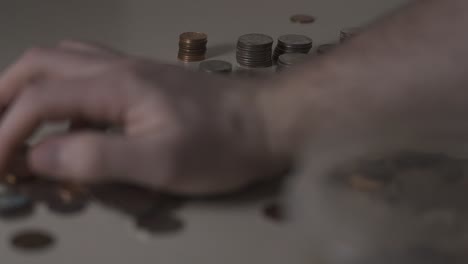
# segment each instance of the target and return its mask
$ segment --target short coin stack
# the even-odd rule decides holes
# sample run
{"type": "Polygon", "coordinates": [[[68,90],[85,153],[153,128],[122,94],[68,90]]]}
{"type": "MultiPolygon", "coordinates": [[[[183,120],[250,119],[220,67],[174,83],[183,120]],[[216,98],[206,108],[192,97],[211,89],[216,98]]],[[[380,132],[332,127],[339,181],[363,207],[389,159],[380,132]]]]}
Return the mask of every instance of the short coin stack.
{"type": "Polygon", "coordinates": [[[184,62],[195,62],[204,60],[207,48],[206,46],[208,41],[206,33],[194,32],[185,32],[180,35],[179,46],[178,59],[184,62]]]}
{"type": "Polygon", "coordinates": [[[301,53],[287,53],[280,56],[279,55],[277,71],[281,71],[285,69],[293,67],[294,65],[302,63],[310,57],[309,55],[301,53]]]}
{"type": "Polygon", "coordinates": [[[272,60],[272,54],[273,38],[267,35],[253,33],[255,34],[247,34],[240,37],[237,44],[237,51],[236,58],[239,65],[251,68],[260,68],[271,67],[273,63],[272,60]]]}
{"type": "Polygon", "coordinates": [[[278,38],[278,43],[275,50],[273,57],[273,61],[277,61],[279,56],[286,53],[301,53],[308,54],[312,47],[312,40],[308,37],[303,35],[289,34],[287,35],[283,35],[278,38]]]}

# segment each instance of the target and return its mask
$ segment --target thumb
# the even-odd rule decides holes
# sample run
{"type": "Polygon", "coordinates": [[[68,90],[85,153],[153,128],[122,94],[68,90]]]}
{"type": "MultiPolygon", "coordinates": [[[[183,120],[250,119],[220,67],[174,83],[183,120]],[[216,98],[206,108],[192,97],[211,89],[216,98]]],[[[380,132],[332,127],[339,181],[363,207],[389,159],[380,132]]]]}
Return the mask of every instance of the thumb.
{"type": "Polygon", "coordinates": [[[35,173],[49,177],[80,182],[93,182],[107,180],[111,178],[118,177],[128,172],[128,168],[124,168],[131,158],[130,147],[130,142],[124,136],[118,135],[101,134],[94,132],[82,132],[79,133],[60,135],[49,138],[32,148],[28,158],[29,165],[35,173]]]}

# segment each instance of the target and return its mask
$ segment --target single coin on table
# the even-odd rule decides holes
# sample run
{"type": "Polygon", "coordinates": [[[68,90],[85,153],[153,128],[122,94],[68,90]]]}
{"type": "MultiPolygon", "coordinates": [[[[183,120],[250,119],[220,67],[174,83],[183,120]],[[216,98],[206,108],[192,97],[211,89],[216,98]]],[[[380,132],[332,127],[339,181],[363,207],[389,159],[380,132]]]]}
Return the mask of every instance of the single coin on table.
{"type": "Polygon", "coordinates": [[[59,186],[54,192],[50,199],[46,201],[48,208],[53,212],[63,214],[72,214],[81,213],[87,207],[89,203],[89,199],[87,194],[81,189],[75,188],[68,186],[59,186]]]}
{"type": "Polygon", "coordinates": [[[0,193],[0,218],[5,219],[16,219],[28,216],[33,212],[34,207],[34,203],[29,197],[16,192],[7,190],[7,191],[0,193]]]}
{"type": "Polygon", "coordinates": [[[316,20],[317,19],[313,16],[305,14],[295,14],[290,17],[290,21],[293,23],[306,24],[310,24],[315,22],[316,20]]]}
{"type": "Polygon", "coordinates": [[[181,220],[174,215],[169,212],[160,211],[156,210],[140,216],[136,220],[136,224],[138,229],[146,231],[152,234],[171,234],[179,232],[183,230],[184,224],[181,220]]]}
{"type": "Polygon", "coordinates": [[[232,70],[232,64],[228,62],[220,60],[209,60],[207,61],[201,62],[199,66],[199,70],[202,72],[209,73],[230,73],[232,70]]]}
{"type": "Polygon", "coordinates": [[[12,246],[16,249],[26,251],[34,251],[43,250],[49,248],[54,244],[55,240],[53,236],[47,232],[39,230],[27,230],[16,233],[12,236],[11,242],[12,246]]]}

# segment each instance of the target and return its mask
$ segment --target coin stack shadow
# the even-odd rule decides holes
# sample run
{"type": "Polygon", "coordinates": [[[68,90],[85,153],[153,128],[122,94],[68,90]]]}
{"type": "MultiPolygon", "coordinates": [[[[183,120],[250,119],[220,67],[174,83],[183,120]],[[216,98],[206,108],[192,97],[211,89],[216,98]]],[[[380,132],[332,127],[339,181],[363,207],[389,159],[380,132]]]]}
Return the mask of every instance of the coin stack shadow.
{"type": "Polygon", "coordinates": [[[277,45],[275,49],[273,57],[273,61],[276,63],[280,55],[287,53],[301,53],[308,54],[312,47],[312,39],[303,35],[289,34],[287,35],[279,36],[277,45]]]}
{"type": "Polygon", "coordinates": [[[279,57],[277,63],[277,71],[282,71],[286,69],[290,68],[305,61],[310,57],[308,54],[300,53],[287,53],[280,56],[279,57]]]}
{"type": "Polygon", "coordinates": [[[242,36],[238,39],[236,57],[238,64],[245,67],[252,68],[264,68],[273,66],[272,58],[272,54],[273,38],[267,35],[254,33],[252,34],[247,34],[242,36]]]}
{"type": "Polygon", "coordinates": [[[197,32],[185,32],[180,35],[179,40],[179,44],[178,59],[184,62],[195,62],[204,60],[206,55],[207,47],[207,36],[205,33],[197,32]]]}

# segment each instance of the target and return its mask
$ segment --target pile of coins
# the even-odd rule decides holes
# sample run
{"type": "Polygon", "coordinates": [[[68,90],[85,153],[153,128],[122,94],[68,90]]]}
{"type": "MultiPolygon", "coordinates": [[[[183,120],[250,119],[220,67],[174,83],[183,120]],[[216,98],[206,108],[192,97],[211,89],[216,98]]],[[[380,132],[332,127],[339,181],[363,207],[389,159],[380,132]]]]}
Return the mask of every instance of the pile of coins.
{"type": "Polygon", "coordinates": [[[345,28],[340,31],[340,42],[342,43],[356,35],[362,29],[355,27],[351,27],[349,28],[345,28]]]}
{"type": "MultiPolygon", "coordinates": [[[[28,170],[25,157],[27,152],[25,147],[12,162],[10,173],[0,176],[0,220],[17,220],[26,218],[33,215],[38,204],[43,204],[53,213],[67,216],[82,213],[93,202],[99,203],[132,217],[138,230],[143,230],[152,234],[165,234],[178,232],[183,229],[183,223],[173,212],[182,206],[183,199],[132,185],[114,183],[84,186],[72,183],[67,183],[43,179],[34,175],[28,170]]],[[[11,242],[16,249],[27,251],[32,251],[49,248],[53,243],[55,238],[45,230],[25,230],[13,235],[11,242]]]]}
{"type": "Polygon", "coordinates": [[[227,74],[231,72],[232,72],[232,64],[228,62],[220,60],[210,60],[202,62],[201,62],[199,66],[199,71],[207,73],[212,73],[227,74]]]}
{"type": "Polygon", "coordinates": [[[178,59],[184,62],[195,62],[204,60],[206,55],[207,47],[207,36],[205,33],[195,32],[185,32],[180,35],[179,40],[179,46],[178,59]]]}
{"type": "Polygon", "coordinates": [[[272,60],[272,54],[273,38],[267,35],[253,33],[255,34],[248,34],[241,36],[238,40],[237,47],[237,51],[236,58],[239,65],[251,68],[260,68],[271,67],[273,63],[272,60]]]}
{"type": "Polygon", "coordinates": [[[280,56],[279,57],[277,64],[277,71],[281,71],[285,69],[293,67],[294,65],[302,63],[310,57],[309,55],[301,53],[287,53],[280,56]]]}
{"type": "Polygon", "coordinates": [[[277,45],[275,49],[273,57],[273,61],[277,61],[280,55],[287,53],[301,53],[308,54],[312,47],[312,40],[308,37],[303,35],[289,34],[287,35],[279,36],[277,45]]]}

